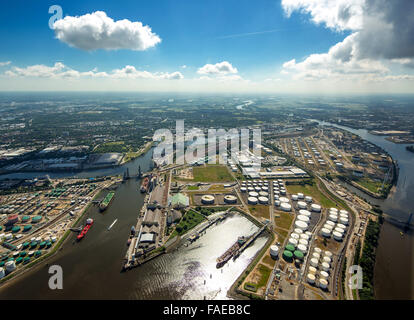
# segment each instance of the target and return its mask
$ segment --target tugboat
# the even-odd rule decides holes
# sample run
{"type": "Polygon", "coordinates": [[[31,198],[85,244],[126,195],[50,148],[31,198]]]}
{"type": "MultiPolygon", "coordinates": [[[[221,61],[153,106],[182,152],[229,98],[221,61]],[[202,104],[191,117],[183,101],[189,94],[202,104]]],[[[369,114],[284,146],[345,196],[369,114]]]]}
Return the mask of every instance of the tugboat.
{"type": "Polygon", "coordinates": [[[217,262],[216,267],[216,268],[220,268],[231,259],[231,258],[237,251],[246,241],[247,240],[246,237],[242,236],[238,238],[238,239],[230,248],[226,250],[226,252],[219,257],[216,261],[217,262]]]}
{"type": "Polygon", "coordinates": [[[79,241],[82,240],[91,227],[93,225],[94,221],[92,218],[88,218],[86,221],[86,225],[85,226],[77,237],[78,242],[79,241]]]}

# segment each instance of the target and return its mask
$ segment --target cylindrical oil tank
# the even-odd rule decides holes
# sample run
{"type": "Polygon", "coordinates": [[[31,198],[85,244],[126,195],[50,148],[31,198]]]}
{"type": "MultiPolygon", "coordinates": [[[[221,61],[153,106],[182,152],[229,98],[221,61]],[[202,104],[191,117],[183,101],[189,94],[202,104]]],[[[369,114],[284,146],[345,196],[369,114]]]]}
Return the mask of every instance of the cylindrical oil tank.
{"type": "Polygon", "coordinates": [[[299,199],[304,199],[304,194],[303,193],[299,193],[297,194],[298,198],[299,199]]]}
{"type": "Polygon", "coordinates": [[[5,275],[5,271],[3,267],[0,267],[0,279],[2,279],[5,275]]]}
{"type": "Polygon", "coordinates": [[[330,257],[324,256],[322,260],[322,261],[327,263],[330,264],[331,264],[332,261],[330,257]]]}
{"type": "Polygon", "coordinates": [[[214,204],[214,200],[215,200],[214,196],[210,195],[203,195],[201,198],[201,202],[204,204],[214,204]]]}
{"type": "Polygon", "coordinates": [[[313,202],[312,201],[312,197],[310,196],[305,196],[305,201],[309,203],[313,202]]]}
{"type": "Polygon", "coordinates": [[[319,247],[315,247],[314,250],[314,252],[316,252],[320,254],[322,253],[322,251],[319,247]]]}
{"type": "Polygon", "coordinates": [[[328,281],[325,279],[320,279],[319,281],[319,285],[321,289],[326,289],[328,285],[328,281]]]}
{"type": "Polygon", "coordinates": [[[237,197],[232,195],[228,195],[224,196],[224,201],[227,203],[232,204],[237,203],[237,197]]]}
{"type": "Polygon", "coordinates": [[[329,224],[325,223],[323,227],[323,228],[330,229],[328,230],[333,231],[334,226],[333,226],[329,224]]]}
{"type": "Polygon", "coordinates": [[[303,233],[299,235],[300,239],[302,239],[309,240],[310,238],[311,237],[307,234],[303,233]]]}
{"type": "Polygon", "coordinates": [[[302,221],[295,221],[295,227],[298,228],[302,229],[303,230],[307,230],[308,226],[308,224],[302,221]]]}
{"type": "Polygon", "coordinates": [[[307,223],[309,223],[310,220],[309,217],[302,215],[298,215],[297,218],[297,220],[303,221],[307,223]]]}
{"type": "Polygon", "coordinates": [[[308,271],[310,273],[314,274],[318,271],[317,270],[315,267],[311,266],[309,266],[308,271]]]}
{"type": "Polygon", "coordinates": [[[256,199],[259,195],[257,192],[253,191],[251,192],[249,192],[249,196],[252,197],[256,197],[256,199]]]}
{"type": "Polygon", "coordinates": [[[305,255],[307,253],[307,249],[308,249],[306,245],[302,244],[298,244],[297,249],[303,253],[305,255]]]}
{"type": "Polygon", "coordinates": [[[289,203],[289,199],[285,197],[280,197],[279,200],[284,203],[289,203]]]}
{"type": "Polygon", "coordinates": [[[292,245],[296,247],[298,243],[298,240],[293,238],[289,238],[288,243],[288,244],[292,245]]]}
{"type": "Polygon", "coordinates": [[[320,205],[316,204],[312,204],[311,207],[311,211],[317,212],[321,212],[322,207],[320,205]]]}
{"type": "Polygon", "coordinates": [[[298,208],[301,209],[306,209],[307,207],[307,206],[306,202],[300,201],[298,201],[297,204],[298,208]]]}
{"type": "Polygon", "coordinates": [[[259,195],[263,197],[268,197],[269,194],[267,193],[269,192],[261,191],[260,190],[259,195]]]}
{"type": "Polygon", "coordinates": [[[5,268],[7,272],[11,272],[15,270],[16,269],[16,265],[14,260],[10,260],[12,261],[7,261],[5,264],[5,268]]]}
{"type": "Polygon", "coordinates": [[[268,204],[268,198],[266,197],[259,197],[258,200],[260,204],[268,204]]]}
{"type": "Polygon", "coordinates": [[[340,223],[346,225],[346,227],[349,223],[349,222],[348,218],[340,217],[339,220],[340,223]]]}
{"type": "Polygon", "coordinates": [[[323,279],[327,279],[329,277],[329,273],[325,271],[321,271],[320,274],[320,278],[323,279]]]}
{"type": "Polygon", "coordinates": [[[313,252],[312,254],[312,258],[319,260],[320,258],[320,254],[316,252],[313,252]]]}
{"type": "Polygon", "coordinates": [[[343,224],[339,223],[335,226],[341,228],[345,230],[348,229],[346,228],[348,227],[343,224]]]}
{"type": "Polygon", "coordinates": [[[327,238],[331,236],[331,232],[330,230],[326,228],[322,228],[321,231],[322,236],[326,237],[327,238]]]}
{"type": "Polygon", "coordinates": [[[310,261],[310,265],[316,268],[318,266],[319,260],[314,258],[311,258],[310,261]]]}
{"type": "Polygon", "coordinates": [[[315,276],[313,273],[308,273],[307,278],[307,282],[310,284],[314,284],[315,282],[316,277],[315,276]]]}
{"type": "Polygon", "coordinates": [[[279,207],[281,204],[282,203],[278,200],[275,200],[275,206],[279,207]]]}
{"type": "Polygon", "coordinates": [[[270,248],[270,256],[274,259],[276,259],[278,257],[279,251],[279,247],[275,245],[272,245],[270,248]]]}
{"type": "Polygon", "coordinates": [[[293,195],[291,196],[292,200],[297,201],[298,200],[298,196],[297,195],[293,195]]]}
{"type": "Polygon", "coordinates": [[[334,230],[333,235],[334,239],[338,241],[341,241],[343,237],[343,234],[335,231],[334,230]]]}
{"type": "Polygon", "coordinates": [[[294,231],[295,233],[299,234],[299,235],[303,233],[303,230],[299,228],[295,228],[294,231]]]}
{"type": "Polygon", "coordinates": [[[280,207],[281,209],[282,210],[287,212],[291,211],[291,205],[287,203],[281,203],[280,207]]]}
{"type": "Polygon", "coordinates": [[[330,267],[330,265],[328,263],[324,262],[322,262],[321,265],[322,270],[327,271],[329,271],[330,267]]]}
{"type": "Polygon", "coordinates": [[[248,199],[248,203],[251,204],[255,205],[256,204],[258,203],[258,199],[255,197],[249,197],[248,199]]]}
{"type": "Polygon", "coordinates": [[[300,209],[299,212],[300,215],[304,215],[309,217],[311,216],[311,212],[307,211],[309,210],[304,209],[300,209]]]}
{"type": "Polygon", "coordinates": [[[338,218],[338,216],[336,215],[330,214],[332,215],[329,215],[328,219],[333,222],[337,222],[338,218]]]}
{"type": "Polygon", "coordinates": [[[299,244],[302,244],[308,246],[309,242],[308,244],[308,240],[304,239],[299,239],[299,244]]]}
{"type": "Polygon", "coordinates": [[[344,214],[348,215],[348,211],[344,210],[340,210],[339,212],[340,214],[344,214]]]}
{"type": "Polygon", "coordinates": [[[344,234],[345,232],[345,230],[339,227],[335,227],[334,231],[344,234]]]}
{"type": "Polygon", "coordinates": [[[338,213],[338,209],[333,207],[334,208],[330,208],[329,210],[330,214],[332,211],[332,213],[336,213],[337,214],[338,213]]]}
{"type": "Polygon", "coordinates": [[[332,258],[333,255],[332,252],[328,251],[324,251],[324,256],[326,256],[332,258]]]}
{"type": "Polygon", "coordinates": [[[300,239],[300,235],[296,233],[292,233],[290,237],[294,239],[298,239],[296,240],[300,239]]]}
{"type": "Polygon", "coordinates": [[[240,188],[241,192],[245,193],[246,191],[247,193],[247,188],[246,187],[242,187],[240,188]]]}

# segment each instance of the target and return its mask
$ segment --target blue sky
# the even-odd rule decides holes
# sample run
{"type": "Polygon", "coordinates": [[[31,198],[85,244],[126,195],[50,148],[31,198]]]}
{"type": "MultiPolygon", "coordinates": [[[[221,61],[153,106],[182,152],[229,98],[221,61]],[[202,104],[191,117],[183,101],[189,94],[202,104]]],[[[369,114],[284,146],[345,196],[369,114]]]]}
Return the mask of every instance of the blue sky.
{"type": "MultiPolygon", "coordinates": [[[[299,64],[305,62],[313,54],[326,54],[335,45],[341,43],[357,30],[352,25],[342,28],[330,27],[329,13],[318,24],[314,15],[321,11],[295,3],[295,0],[287,0],[283,6],[280,0],[205,0],[85,1],[61,1],[54,3],[39,0],[35,1],[14,1],[1,4],[0,17],[0,37],[2,41],[0,53],[0,73],[11,71],[8,75],[17,76],[13,68],[25,68],[35,65],[53,66],[57,62],[62,63],[66,68],[80,72],[94,70],[110,73],[114,70],[130,66],[143,71],[170,74],[178,71],[186,81],[200,77],[198,70],[207,64],[214,65],[225,61],[238,70],[233,75],[237,74],[240,80],[258,82],[271,79],[298,82],[309,81],[309,74],[315,78],[314,66],[309,73],[309,65],[299,64]],[[115,21],[126,19],[132,22],[138,21],[150,27],[152,32],[162,40],[158,43],[144,50],[124,49],[106,49],[86,50],[72,46],[67,42],[57,39],[55,32],[49,28],[48,23],[51,14],[47,11],[52,3],[62,7],[63,17],[68,16],[75,17],[102,11],[115,21]],[[289,2],[293,3],[292,15],[288,16],[287,10],[289,2]],[[302,78],[297,78],[291,73],[303,74],[302,78]],[[283,65],[295,58],[291,64],[283,65]]],[[[393,69],[388,66],[389,59],[378,58],[374,60],[389,70],[386,72],[377,65],[370,64],[374,69],[373,73],[390,76],[403,65],[402,59],[409,65],[412,57],[403,57],[393,69]]],[[[31,83],[22,70],[18,80],[14,79],[15,89],[0,79],[0,85],[6,85],[6,90],[25,88],[31,83]]],[[[315,80],[320,81],[321,74],[326,75],[326,70],[319,70],[315,80]]],[[[326,66],[338,67],[335,61],[328,60],[326,66]]],[[[412,69],[402,70],[405,76],[412,74],[412,69]]],[[[367,66],[358,65],[358,70],[367,66]]],[[[349,62],[347,67],[355,68],[349,62]]],[[[332,10],[328,6],[321,9],[332,10]]],[[[340,26],[342,22],[333,22],[340,26]]]]}

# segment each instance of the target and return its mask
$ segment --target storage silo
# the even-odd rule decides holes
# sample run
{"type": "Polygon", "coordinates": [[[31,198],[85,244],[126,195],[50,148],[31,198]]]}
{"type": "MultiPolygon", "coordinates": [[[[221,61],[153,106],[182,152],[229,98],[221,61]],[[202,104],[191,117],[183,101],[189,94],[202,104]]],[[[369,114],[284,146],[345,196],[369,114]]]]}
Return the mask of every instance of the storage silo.
{"type": "Polygon", "coordinates": [[[270,248],[270,256],[274,259],[276,260],[278,256],[279,252],[279,247],[275,245],[272,245],[270,248]]]}
{"type": "Polygon", "coordinates": [[[321,212],[322,207],[320,205],[316,204],[312,204],[311,207],[311,211],[317,212],[321,212]]]}
{"type": "Polygon", "coordinates": [[[311,273],[308,273],[307,277],[307,281],[309,284],[313,284],[315,283],[315,279],[316,279],[315,275],[311,273]]]}
{"type": "Polygon", "coordinates": [[[291,205],[287,203],[281,203],[280,207],[281,209],[282,210],[286,212],[292,211],[291,210],[291,205]]]}
{"type": "Polygon", "coordinates": [[[306,202],[300,201],[298,201],[297,204],[298,208],[301,209],[306,209],[307,207],[307,206],[306,202]]]}

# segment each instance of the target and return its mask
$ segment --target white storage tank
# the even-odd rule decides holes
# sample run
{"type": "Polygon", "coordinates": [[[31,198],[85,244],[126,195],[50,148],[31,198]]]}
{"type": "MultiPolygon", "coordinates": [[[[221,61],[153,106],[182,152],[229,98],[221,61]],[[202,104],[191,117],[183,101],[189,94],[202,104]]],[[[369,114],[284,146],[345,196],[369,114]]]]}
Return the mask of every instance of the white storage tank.
{"type": "Polygon", "coordinates": [[[258,199],[255,197],[249,197],[248,199],[248,203],[251,204],[255,205],[256,204],[258,203],[258,199]]]}
{"type": "Polygon", "coordinates": [[[321,208],[322,209],[320,205],[316,204],[312,204],[311,206],[311,210],[315,212],[321,212],[321,208]]]}
{"type": "Polygon", "coordinates": [[[329,277],[329,273],[325,271],[321,271],[320,273],[320,277],[321,279],[325,279],[325,280],[329,277]]]}
{"type": "Polygon", "coordinates": [[[299,228],[295,228],[294,231],[294,233],[299,234],[299,235],[303,233],[303,230],[299,228]]]}
{"type": "Polygon", "coordinates": [[[330,214],[332,215],[329,215],[328,219],[333,222],[337,222],[338,218],[338,216],[336,215],[330,214]]]}
{"type": "Polygon", "coordinates": [[[338,241],[341,241],[343,237],[343,234],[335,231],[334,230],[333,235],[334,239],[338,241]]]}
{"type": "Polygon", "coordinates": [[[326,256],[324,256],[322,261],[327,263],[330,264],[331,264],[332,261],[330,257],[326,256]]]}
{"type": "Polygon", "coordinates": [[[283,203],[289,203],[289,199],[285,197],[280,197],[279,200],[283,203]]]}
{"type": "Polygon", "coordinates": [[[346,227],[349,223],[349,222],[348,218],[340,217],[339,220],[340,223],[346,225],[346,227]]]}
{"type": "Polygon", "coordinates": [[[281,205],[281,202],[279,200],[275,200],[275,206],[277,206],[277,207],[281,205]]]}
{"type": "Polygon", "coordinates": [[[308,246],[308,241],[305,239],[299,239],[299,244],[302,244],[308,246]]]}
{"type": "Polygon", "coordinates": [[[307,246],[303,244],[298,244],[297,249],[303,253],[305,255],[307,252],[307,246]]]}
{"type": "Polygon", "coordinates": [[[309,273],[315,274],[317,271],[317,269],[315,267],[311,266],[310,265],[308,269],[309,273]]]}
{"type": "Polygon", "coordinates": [[[322,253],[322,251],[319,247],[315,247],[314,250],[314,252],[316,252],[320,254],[322,253]]]}
{"type": "Polygon", "coordinates": [[[319,281],[319,285],[321,289],[326,289],[328,285],[328,281],[325,279],[320,279],[319,281]]]}
{"type": "Polygon", "coordinates": [[[322,262],[321,266],[323,271],[327,271],[325,272],[329,271],[330,267],[330,265],[328,263],[324,262],[322,262]]]}
{"type": "Polygon", "coordinates": [[[307,282],[310,284],[314,284],[315,282],[316,277],[315,276],[313,273],[308,273],[307,278],[307,282]]]}
{"type": "Polygon", "coordinates": [[[299,199],[304,199],[304,194],[303,193],[299,193],[297,194],[298,198],[299,199]]]}
{"type": "Polygon", "coordinates": [[[299,212],[300,215],[304,215],[310,217],[311,215],[311,214],[308,210],[304,209],[300,209],[299,212]]]}
{"type": "Polygon", "coordinates": [[[326,228],[322,228],[321,230],[322,236],[327,237],[325,238],[329,238],[331,236],[331,232],[330,230],[326,228]]]}
{"type": "Polygon", "coordinates": [[[243,187],[240,188],[241,192],[245,193],[246,191],[247,193],[247,188],[243,187]]]}
{"type": "Polygon", "coordinates": [[[282,210],[287,212],[291,211],[291,205],[287,203],[281,203],[280,207],[281,209],[282,210]]]}
{"type": "Polygon", "coordinates": [[[344,210],[340,210],[339,213],[341,214],[343,214],[346,215],[344,214],[348,215],[348,211],[344,210]]]}
{"type": "Polygon", "coordinates": [[[7,261],[5,264],[5,268],[7,272],[11,272],[15,270],[16,268],[16,266],[15,261],[7,261]]]}
{"type": "Polygon", "coordinates": [[[346,228],[348,227],[343,224],[339,223],[335,226],[341,228],[345,230],[348,229],[346,228]]]}
{"type": "Polygon", "coordinates": [[[0,267],[0,279],[2,279],[5,275],[5,271],[3,267],[0,267]]]}
{"type": "Polygon", "coordinates": [[[300,240],[298,239],[300,239],[300,235],[296,233],[292,233],[290,237],[294,239],[300,240]]]}
{"type": "Polygon", "coordinates": [[[310,220],[309,217],[303,215],[299,215],[297,218],[297,220],[303,221],[307,223],[309,223],[310,220]]]}
{"type": "Polygon", "coordinates": [[[299,235],[300,239],[302,239],[309,240],[310,238],[311,237],[307,234],[303,233],[299,235]]]}
{"type": "Polygon", "coordinates": [[[312,236],[312,232],[308,231],[304,232],[310,237],[312,236]]]}
{"type": "Polygon", "coordinates": [[[314,258],[311,258],[310,261],[310,265],[316,268],[318,266],[319,260],[314,258]]]}
{"type": "Polygon", "coordinates": [[[298,200],[298,196],[296,195],[292,195],[292,200],[297,201],[298,200]]]}
{"type": "Polygon", "coordinates": [[[331,212],[337,214],[338,213],[338,209],[333,207],[334,208],[330,208],[329,210],[330,214],[331,212]]]}
{"type": "Polygon", "coordinates": [[[332,225],[325,223],[323,227],[323,228],[328,229],[331,231],[332,231],[334,227],[332,225]]]}
{"type": "Polygon", "coordinates": [[[258,200],[260,204],[268,204],[268,198],[266,197],[259,197],[258,200]]]}
{"type": "Polygon", "coordinates": [[[319,260],[320,258],[320,254],[317,252],[313,252],[312,257],[313,258],[319,260]]]}
{"type": "Polygon", "coordinates": [[[306,202],[300,201],[298,201],[297,204],[298,208],[301,209],[306,209],[307,207],[307,206],[306,202]]]}
{"type": "Polygon", "coordinates": [[[305,199],[306,202],[311,203],[312,201],[312,197],[310,196],[306,196],[305,199]]]}
{"type": "Polygon", "coordinates": [[[345,233],[345,230],[341,228],[337,227],[333,230],[335,231],[343,234],[345,233]]]}
{"type": "Polygon", "coordinates": [[[274,259],[276,259],[278,257],[279,251],[279,247],[275,245],[272,245],[270,248],[270,256],[274,259]]]}
{"type": "Polygon", "coordinates": [[[251,192],[249,192],[249,196],[252,197],[256,197],[256,199],[259,195],[257,192],[253,191],[251,192]]]}
{"type": "Polygon", "coordinates": [[[288,243],[289,244],[294,246],[295,248],[298,244],[298,240],[293,238],[289,238],[288,243]]]}
{"type": "Polygon", "coordinates": [[[263,197],[268,197],[268,192],[262,191],[261,192],[260,190],[259,195],[263,197]]]}
{"type": "Polygon", "coordinates": [[[295,227],[299,228],[303,230],[307,230],[308,226],[308,224],[302,221],[295,221],[295,227]]]}

